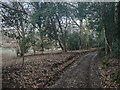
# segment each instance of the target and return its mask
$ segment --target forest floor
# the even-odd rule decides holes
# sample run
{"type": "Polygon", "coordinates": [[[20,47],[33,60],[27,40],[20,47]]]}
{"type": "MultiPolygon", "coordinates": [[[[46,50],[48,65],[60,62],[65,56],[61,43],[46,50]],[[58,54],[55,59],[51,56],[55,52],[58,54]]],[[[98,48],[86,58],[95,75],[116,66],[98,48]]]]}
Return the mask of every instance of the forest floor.
{"type": "MultiPolygon", "coordinates": [[[[84,51],[80,51],[82,52],[77,51],[77,52],[60,53],[47,54],[35,55],[31,55],[25,56],[25,64],[23,68],[22,65],[22,58],[12,57],[7,58],[6,56],[3,56],[2,62],[3,60],[2,73],[2,87],[5,88],[104,88],[107,86],[111,86],[109,80],[106,83],[106,79],[108,79],[105,74],[108,73],[106,68],[102,69],[100,68],[102,67],[100,61],[99,63],[100,60],[98,56],[96,51],[92,52],[84,51]],[[101,81],[102,79],[102,83],[101,81]]],[[[113,89],[115,86],[116,85],[113,85],[113,89]]]]}
{"type": "Polygon", "coordinates": [[[25,63],[23,68],[22,65],[22,58],[18,58],[14,57],[11,61],[10,56],[6,61],[6,57],[4,55],[5,59],[3,57],[2,62],[3,62],[2,71],[2,87],[5,88],[38,88],[47,87],[53,84],[56,80],[60,78],[61,75],[65,70],[68,67],[73,63],[77,60],[76,59],[80,57],[86,53],[88,52],[86,51],[82,52],[77,52],[59,53],[48,54],[38,55],[33,55],[25,56],[25,63]]]}
{"type": "Polygon", "coordinates": [[[102,58],[101,63],[99,67],[101,79],[101,83],[103,88],[120,88],[120,81],[118,79],[118,74],[119,76],[118,71],[119,70],[118,66],[119,62],[118,64],[118,58],[114,57],[104,56],[106,57],[102,58]]]}

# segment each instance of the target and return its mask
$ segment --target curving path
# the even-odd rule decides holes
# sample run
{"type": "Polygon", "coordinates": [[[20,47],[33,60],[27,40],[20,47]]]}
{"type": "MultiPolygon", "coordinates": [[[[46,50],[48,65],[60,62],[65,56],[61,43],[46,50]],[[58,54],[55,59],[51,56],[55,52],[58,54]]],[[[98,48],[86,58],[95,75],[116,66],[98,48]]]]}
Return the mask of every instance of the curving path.
{"type": "Polygon", "coordinates": [[[49,88],[99,88],[101,87],[100,82],[99,74],[98,65],[97,52],[93,52],[91,53],[90,53],[78,59],[70,68],[71,69],[68,69],[56,83],[49,88]]]}

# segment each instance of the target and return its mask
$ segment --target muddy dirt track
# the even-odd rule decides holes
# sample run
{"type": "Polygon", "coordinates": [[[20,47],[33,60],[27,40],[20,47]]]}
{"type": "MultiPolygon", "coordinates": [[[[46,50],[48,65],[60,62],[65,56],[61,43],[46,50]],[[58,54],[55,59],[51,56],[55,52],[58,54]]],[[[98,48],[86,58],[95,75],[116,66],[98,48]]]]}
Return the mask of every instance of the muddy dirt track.
{"type": "Polygon", "coordinates": [[[101,87],[100,82],[99,74],[98,65],[97,53],[95,52],[91,52],[93,53],[90,53],[78,59],[71,67],[72,68],[70,68],[60,77],[62,78],[58,80],[55,84],[50,87],[51,88],[99,88],[101,87]]]}

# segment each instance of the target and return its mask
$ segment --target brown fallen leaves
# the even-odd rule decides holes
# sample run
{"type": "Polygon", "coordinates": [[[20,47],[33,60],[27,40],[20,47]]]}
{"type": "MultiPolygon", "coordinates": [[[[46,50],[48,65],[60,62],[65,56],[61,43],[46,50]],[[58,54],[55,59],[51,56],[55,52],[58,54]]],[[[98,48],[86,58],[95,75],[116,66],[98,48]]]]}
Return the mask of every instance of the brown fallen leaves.
{"type": "Polygon", "coordinates": [[[59,78],[62,71],[68,66],[75,61],[74,57],[79,56],[76,54],[77,55],[73,54],[58,54],[56,55],[52,55],[36,56],[28,57],[24,60],[26,60],[25,64],[23,68],[21,67],[21,63],[15,65],[4,67],[3,66],[2,75],[2,87],[5,88],[43,88],[48,86],[52,84],[55,80],[59,78]]]}
{"type": "Polygon", "coordinates": [[[118,84],[113,80],[112,75],[113,73],[118,71],[118,66],[117,59],[113,58],[114,59],[108,59],[107,64],[105,65],[103,64],[100,66],[101,78],[103,88],[117,88],[118,86],[118,84]]]}

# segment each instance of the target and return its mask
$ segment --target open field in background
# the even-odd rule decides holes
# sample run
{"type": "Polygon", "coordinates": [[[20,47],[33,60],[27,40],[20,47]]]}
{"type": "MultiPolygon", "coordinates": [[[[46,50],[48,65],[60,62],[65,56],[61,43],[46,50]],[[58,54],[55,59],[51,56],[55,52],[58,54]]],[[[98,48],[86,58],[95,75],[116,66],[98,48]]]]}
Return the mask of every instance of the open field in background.
{"type": "MultiPolygon", "coordinates": [[[[17,56],[14,48],[0,48],[0,52],[2,52],[2,66],[6,66],[10,64],[10,65],[15,63],[22,62],[22,58],[18,57],[17,56]]],[[[57,55],[62,54],[62,51],[61,50],[56,50],[52,51],[48,51],[40,52],[36,52],[35,56],[32,51],[29,51],[25,56],[25,61],[28,61],[26,59],[30,57],[28,56],[33,57],[31,56],[36,57],[37,56],[41,58],[44,57],[45,58],[46,56],[46,58],[54,56],[52,55],[56,55],[59,54],[57,55]]],[[[88,50],[80,50],[82,51],[78,50],[74,50],[76,51],[68,51],[67,53],[69,54],[74,53],[72,54],[76,53],[80,53],[90,51],[88,50]]],[[[91,52],[93,50],[93,51],[96,50],[96,48],[92,48],[91,50],[90,48],[91,52]]],[[[59,56],[58,57],[59,59],[59,56]]]]}
{"type": "Polygon", "coordinates": [[[13,48],[9,49],[11,48],[0,48],[0,52],[2,53],[2,59],[6,60],[4,59],[10,59],[16,57],[16,53],[14,49],[13,48]]]}
{"type": "Polygon", "coordinates": [[[0,51],[1,55],[0,58],[2,58],[1,62],[2,74],[2,85],[3,89],[6,88],[51,88],[116,88],[120,89],[120,26],[120,2],[111,3],[103,2],[81,2],[35,2],[21,2],[17,1],[12,3],[11,0],[7,0],[7,2],[0,2],[1,29],[0,30],[0,51]]]}

